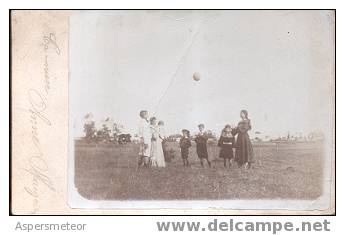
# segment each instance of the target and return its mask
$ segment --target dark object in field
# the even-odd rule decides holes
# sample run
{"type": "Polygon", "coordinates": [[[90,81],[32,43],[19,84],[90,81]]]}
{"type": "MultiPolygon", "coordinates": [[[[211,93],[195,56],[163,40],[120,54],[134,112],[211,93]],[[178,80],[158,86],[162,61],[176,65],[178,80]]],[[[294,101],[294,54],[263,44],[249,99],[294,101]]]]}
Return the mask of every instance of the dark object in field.
{"type": "Polygon", "coordinates": [[[294,167],[289,166],[289,167],[286,168],[285,171],[290,173],[294,173],[295,171],[294,167]]]}
{"type": "Polygon", "coordinates": [[[121,144],[126,144],[131,142],[131,135],[129,134],[120,134],[118,137],[118,143],[121,144]]]}
{"type": "Polygon", "coordinates": [[[109,142],[111,141],[110,134],[108,130],[98,130],[97,132],[96,141],[99,142],[109,142]]]}

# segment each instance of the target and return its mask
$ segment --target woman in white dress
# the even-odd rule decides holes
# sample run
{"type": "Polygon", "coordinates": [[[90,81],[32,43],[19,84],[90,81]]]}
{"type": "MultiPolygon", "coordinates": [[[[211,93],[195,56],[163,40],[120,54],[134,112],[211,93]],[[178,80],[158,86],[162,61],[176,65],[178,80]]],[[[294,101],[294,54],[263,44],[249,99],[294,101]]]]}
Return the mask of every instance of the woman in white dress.
{"type": "MultiPolygon", "coordinates": [[[[166,160],[167,156],[168,156],[166,142],[167,139],[164,126],[164,123],[161,119],[158,123],[158,127],[161,143],[162,141],[162,145],[164,160],[165,160],[166,160]]],[[[165,161],[164,161],[164,162],[165,165],[165,161]]]]}
{"type": "Polygon", "coordinates": [[[153,118],[150,118],[150,127],[152,135],[151,144],[151,151],[150,153],[152,166],[155,167],[165,167],[165,163],[163,151],[162,146],[162,139],[159,133],[159,128],[157,125],[157,120],[155,117],[151,117],[153,118]]]}
{"type": "Polygon", "coordinates": [[[165,140],[166,136],[165,135],[164,124],[161,120],[159,123],[158,121],[158,129],[157,127],[159,139],[158,142],[158,147],[157,145],[158,151],[158,155],[157,162],[159,167],[164,167],[166,166],[165,161],[164,151],[163,142],[165,140]]]}

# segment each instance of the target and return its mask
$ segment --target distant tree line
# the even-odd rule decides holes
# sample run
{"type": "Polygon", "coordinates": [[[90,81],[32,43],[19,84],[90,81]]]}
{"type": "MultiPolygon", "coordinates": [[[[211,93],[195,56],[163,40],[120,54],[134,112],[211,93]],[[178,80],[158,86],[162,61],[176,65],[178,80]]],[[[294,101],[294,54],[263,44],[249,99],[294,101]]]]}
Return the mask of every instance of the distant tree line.
{"type": "MultiPolygon", "coordinates": [[[[182,134],[171,134],[173,135],[169,135],[166,140],[172,142],[174,142],[179,141],[182,136],[182,134]]],[[[207,134],[210,141],[217,141],[217,138],[215,133],[210,130],[207,130],[206,133],[207,134]]],[[[192,137],[193,139],[193,136],[192,137]]]]}
{"type": "Polygon", "coordinates": [[[105,142],[112,143],[125,144],[131,142],[131,135],[129,134],[121,133],[122,125],[116,124],[118,123],[113,122],[111,118],[106,118],[100,129],[96,129],[95,121],[91,120],[92,114],[88,114],[85,116],[84,131],[85,134],[84,139],[88,142],[105,142]]]}

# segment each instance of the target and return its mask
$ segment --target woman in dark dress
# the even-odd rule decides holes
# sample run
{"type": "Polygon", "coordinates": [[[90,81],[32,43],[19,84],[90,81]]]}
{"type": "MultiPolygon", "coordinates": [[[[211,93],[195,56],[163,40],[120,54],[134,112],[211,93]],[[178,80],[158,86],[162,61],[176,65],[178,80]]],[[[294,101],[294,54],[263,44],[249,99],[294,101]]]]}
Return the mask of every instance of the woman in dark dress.
{"type": "Polygon", "coordinates": [[[223,130],[218,142],[218,146],[220,147],[220,152],[219,157],[224,159],[224,167],[226,167],[226,163],[228,160],[228,165],[230,169],[231,165],[230,160],[233,159],[234,155],[233,154],[233,148],[235,145],[235,139],[231,132],[232,130],[230,125],[226,125],[224,129],[223,130]]]}
{"type": "Polygon", "coordinates": [[[239,167],[245,165],[245,169],[249,169],[250,168],[252,163],[253,163],[254,154],[252,144],[249,137],[248,132],[251,128],[251,123],[249,118],[248,120],[248,112],[245,110],[241,110],[240,115],[240,116],[242,120],[238,123],[237,127],[233,130],[233,134],[235,135],[237,134],[236,146],[235,159],[239,167]]]}

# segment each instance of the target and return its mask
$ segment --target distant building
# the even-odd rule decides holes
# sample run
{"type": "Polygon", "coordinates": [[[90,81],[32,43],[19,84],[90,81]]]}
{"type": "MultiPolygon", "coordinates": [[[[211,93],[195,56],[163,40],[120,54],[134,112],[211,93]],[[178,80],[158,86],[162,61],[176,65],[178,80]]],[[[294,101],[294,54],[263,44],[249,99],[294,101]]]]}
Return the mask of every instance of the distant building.
{"type": "Polygon", "coordinates": [[[312,132],[308,134],[308,140],[311,141],[323,141],[324,139],[324,134],[321,132],[312,132]]]}
{"type": "Polygon", "coordinates": [[[254,141],[261,142],[267,142],[272,140],[272,138],[270,136],[259,131],[255,131],[254,133],[255,134],[250,137],[252,137],[254,141]]]}

